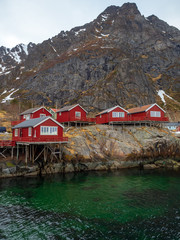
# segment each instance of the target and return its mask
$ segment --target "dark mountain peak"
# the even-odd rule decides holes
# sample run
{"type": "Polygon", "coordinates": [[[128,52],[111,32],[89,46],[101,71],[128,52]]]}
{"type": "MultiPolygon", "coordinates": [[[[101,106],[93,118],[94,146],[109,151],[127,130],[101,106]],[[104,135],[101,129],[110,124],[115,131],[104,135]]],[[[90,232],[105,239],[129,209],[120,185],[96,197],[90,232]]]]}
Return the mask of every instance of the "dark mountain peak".
{"type": "Polygon", "coordinates": [[[106,8],[105,11],[102,12],[98,17],[98,18],[104,15],[108,16],[108,15],[112,17],[112,16],[116,16],[120,13],[122,15],[140,15],[140,13],[138,9],[136,4],[134,3],[126,3],[121,6],[122,7],[112,5],[106,8]]]}
{"type": "Polygon", "coordinates": [[[102,15],[103,14],[116,14],[117,12],[120,8],[120,7],[113,5],[112,5],[108,7],[103,11],[102,15]]]}
{"type": "MultiPolygon", "coordinates": [[[[63,31],[54,37],[36,45],[32,43],[25,45],[20,44],[13,49],[8,49],[4,47],[0,47],[0,94],[7,89],[19,89],[20,93],[18,98],[22,99],[35,101],[39,105],[43,103],[54,106],[57,102],[60,106],[64,104],[71,105],[78,102],[91,110],[95,109],[100,110],[108,108],[121,103],[125,107],[139,105],[143,105],[158,101],[158,99],[161,104],[161,100],[157,93],[161,89],[166,93],[179,101],[179,68],[178,61],[180,45],[180,31],[170,26],[165,22],[153,15],[146,18],[140,14],[140,13],[135,3],[126,3],[122,6],[111,6],[107,8],[93,21],[82,26],[76,27],[67,32],[63,31]]],[[[0,96],[1,100],[5,96],[0,96]]]]}
{"type": "Polygon", "coordinates": [[[165,31],[170,33],[168,34],[179,35],[180,33],[179,29],[176,28],[172,26],[170,26],[164,21],[160,19],[156,16],[154,15],[150,15],[150,16],[146,18],[152,23],[154,27],[162,31],[165,31]]]}
{"type": "Polygon", "coordinates": [[[129,3],[125,3],[121,6],[123,7],[120,7],[121,12],[125,13],[123,14],[129,14],[127,15],[132,14],[140,14],[139,10],[138,9],[136,4],[135,3],[131,3],[127,2],[129,3]]]}

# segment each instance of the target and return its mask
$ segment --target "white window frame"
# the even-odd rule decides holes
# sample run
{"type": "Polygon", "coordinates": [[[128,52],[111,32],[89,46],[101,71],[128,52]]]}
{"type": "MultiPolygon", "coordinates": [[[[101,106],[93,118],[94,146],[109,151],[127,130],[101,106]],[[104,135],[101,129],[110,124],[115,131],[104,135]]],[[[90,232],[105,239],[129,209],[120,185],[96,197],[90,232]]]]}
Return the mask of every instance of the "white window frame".
{"type": "Polygon", "coordinates": [[[150,115],[151,117],[155,117],[158,118],[159,117],[160,119],[161,115],[161,111],[150,111],[150,115]]]}
{"type": "Polygon", "coordinates": [[[123,112],[112,112],[112,118],[124,118],[125,117],[125,113],[123,112]]]}
{"type": "Polygon", "coordinates": [[[17,137],[18,137],[18,131],[19,133],[18,129],[15,129],[14,136],[17,137]]]}
{"type": "Polygon", "coordinates": [[[42,117],[46,116],[46,114],[40,114],[40,117],[42,117]]]}
{"type": "Polygon", "coordinates": [[[29,127],[28,130],[28,136],[32,136],[32,127],[29,127]]]}
{"type": "Polygon", "coordinates": [[[36,130],[34,130],[34,136],[36,139],[36,130]]]}
{"type": "Polygon", "coordinates": [[[40,135],[46,135],[50,136],[54,135],[58,135],[58,127],[54,126],[41,126],[40,129],[40,135]]]}
{"type": "Polygon", "coordinates": [[[24,119],[29,120],[30,118],[30,114],[25,114],[24,117],[24,119]]]}
{"type": "Polygon", "coordinates": [[[75,117],[77,118],[81,118],[81,112],[79,111],[75,111],[75,117]],[[79,115],[79,116],[78,117],[78,115],[79,115]]]}

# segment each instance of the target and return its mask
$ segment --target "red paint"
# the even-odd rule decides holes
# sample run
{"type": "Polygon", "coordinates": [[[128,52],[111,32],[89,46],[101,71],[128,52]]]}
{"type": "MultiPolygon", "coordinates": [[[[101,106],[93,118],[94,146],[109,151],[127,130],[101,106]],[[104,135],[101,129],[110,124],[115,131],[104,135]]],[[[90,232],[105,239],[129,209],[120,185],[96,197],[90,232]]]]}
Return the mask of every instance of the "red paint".
{"type": "Polygon", "coordinates": [[[72,109],[65,111],[61,112],[57,112],[57,116],[56,120],[61,123],[63,122],[67,122],[82,121],[87,121],[86,112],[80,105],[75,105],[72,109]],[[80,117],[76,117],[75,112],[81,112],[80,117]]]}
{"type": "Polygon", "coordinates": [[[111,122],[115,122],[128,121],[128,116],[126,111],[122,108],[118,106],[114,108],[113,107],[111,111],[100,114],[99,113],[96,117],[96,124],[103,124],[111,122]],[[122,112],[124,113],[124,117],[120,117],[116,118],[113,117],[113,112],[122,112]]]}
{"type": "MultiPolygon", "coordinates": [[[[52,117],[52,115],[46,108],[42,107],[39,109],[38,109],[32,113],[29,113],[30,119],[42,117],[39,115],[44,114],[44,116],[48,116],[52,117]]],[[[26,120],[25,117],[26,113],[25,115],[20,115],[20,120],[23,121],[21,120],[26,120]]]]}
{"type": "Polygon", "coordinates": [[[9,146],[14,147],[16,145],[15,141],[7,140],[3,140],[1,141],[0,142],[0,147],[5,147],[9,146]]]}
{"type": "Polygon", "coordinates": [[[128,121],[168,121],[168,119],[169,118],[165,117],[165,112],[157,105],[153,105],[155,106],[150,107],[149,110],[141,112],[131,113],[128,114],[128,121]],[[160,117],[152,117],[151,115],[151,111],[156,111],[160,112],[160,117]]]}
{"type": "Polygon", "coordinates": [[[42,123],[41,123],[35,127],[30,128],[32,129],[31,136],[28,136],[28,127],[20,128],[18,128],[18,136],[15,136],[15,129],[13,129],[12,140],[18,142],[50,142],[67,141],[67,138],[64,138],[63,135],[63,127],[51,119],[47,119],[47,120],[42,123]],[[41,126],[57,127],[58,131],[57,130],[57,135],[41,135],[41,130],[40,132],[41,126]]]}

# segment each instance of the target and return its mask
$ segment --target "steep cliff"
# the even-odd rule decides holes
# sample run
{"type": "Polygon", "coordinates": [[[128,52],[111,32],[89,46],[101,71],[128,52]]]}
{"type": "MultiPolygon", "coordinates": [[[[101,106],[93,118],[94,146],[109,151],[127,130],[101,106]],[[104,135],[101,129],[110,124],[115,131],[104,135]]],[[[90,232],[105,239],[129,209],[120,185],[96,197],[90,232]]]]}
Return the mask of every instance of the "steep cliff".
{"type": "Polygon", "coordinates": [[[83,26],[74,28],[70,31],[60,33],[56,36],[37,45],[31,43],[27,46],[21,45],[17,46],[13,49],[0,48],[0,100],[6,102],[6,97],[12,93],[11,97],[20,99],[20,101],[29,100],[34,103],[38,104],[55,105],[59,106],[78,102],[88,109],[95,112],[119,104],[125,107],[129,107],[142,105],[157,102],[162,106],[164,103],[158,94],[158,90],[162,90],[168,95],[164,95],[167,109],[179,111],[180,107],[180,83],[179,79],[180,31],[164,22],[153,15],[146,18],[140,13],[137,7],[134,3],[126,3],[122,7],[110,6],[93,21],[83,26]]]}

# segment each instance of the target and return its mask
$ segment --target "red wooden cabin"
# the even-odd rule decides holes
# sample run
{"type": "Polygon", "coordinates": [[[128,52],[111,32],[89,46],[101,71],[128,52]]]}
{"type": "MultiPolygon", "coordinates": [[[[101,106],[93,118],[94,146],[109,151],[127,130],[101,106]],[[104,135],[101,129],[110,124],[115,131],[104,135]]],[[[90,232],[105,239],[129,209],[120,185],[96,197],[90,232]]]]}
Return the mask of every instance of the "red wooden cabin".
{"type": "Polygon", "coordinates": [[[84,109],[78,104],[74,105],[68,106],[66,106],[62,108],[58,111],[56,113],[56,119],[57,121],[62,123],[69,122],[86,122],[87,120],[87,116],[86,118],[87,111],[84,109]]]}
{"type": "Polygon", "coordinates": [[[22,142],[39,143],[46,142],[50,143],[57,142],[66,142],[67,140],[68,139],[63,137],[63,126],[51,117],[45,117],[31,119],[24,121],[17,125],[12,128],[13,132],[12,133],[12,140],[18,142],[22,142]]]}
{"type": "Polygon", "coordinates": [[[169,121],[167,117],[165,117],[165,112],[159,105],[155,103],[156,104],[151,104],[139,107],[128,109],[128,120],[131,121],[169,121]]]}
{"type": "Polygon", "coordinates": [[[110,108],[103,111],[96,115],[96,124],[103,124],[113,122],[118,122],[127,121],[128,119],[128,112],[126,110],[119,106],[115,106],[115,107],[110,108]]]}
{"type": "Polygon", "coordinates": [[[25,111],[20,114],[20,120],[27,120],[35,118],[39,118],[41,117],[48,116],[52,117],[52,115],[46,108],[42,106],[43,107],[36,108],[32,108],[25,111]]]}

